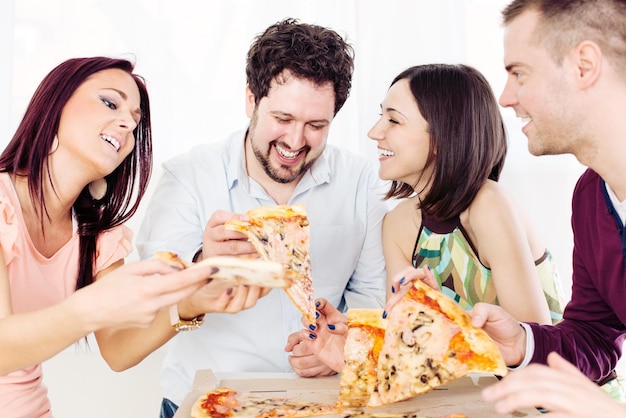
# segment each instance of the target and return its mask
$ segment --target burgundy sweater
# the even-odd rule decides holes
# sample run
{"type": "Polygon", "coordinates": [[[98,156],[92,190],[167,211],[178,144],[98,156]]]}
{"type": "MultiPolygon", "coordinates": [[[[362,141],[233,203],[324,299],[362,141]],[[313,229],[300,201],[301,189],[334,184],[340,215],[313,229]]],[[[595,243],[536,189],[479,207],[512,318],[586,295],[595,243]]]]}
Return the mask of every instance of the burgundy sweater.
{"type": "Polygon", "coordinates": [[[596,382],[603,380],[611,373],[621,355],[623,341],[626,336],[626,243],[626,231],[616,214],[606,192],[603,180],[589,168],[579,179],[575,188],[572,201],[572,226],[574,236],[572,298],[565,308],[563,321],[554,326],[542,326],[530,323],[535,339],[535,351],[531,362],[545,363],[549,352],[556,351],[578,367],[583,373],[596,382]]]}

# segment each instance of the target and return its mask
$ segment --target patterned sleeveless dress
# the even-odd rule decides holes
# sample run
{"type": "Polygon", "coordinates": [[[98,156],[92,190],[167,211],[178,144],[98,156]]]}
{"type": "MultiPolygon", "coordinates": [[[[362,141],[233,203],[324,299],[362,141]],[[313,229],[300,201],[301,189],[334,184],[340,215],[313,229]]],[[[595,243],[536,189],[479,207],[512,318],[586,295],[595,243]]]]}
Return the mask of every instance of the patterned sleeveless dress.
{"type": "MultiPolygon", "coordinates": [[[[422,213],[422,223],[413,252],[413,267],[420,267],[429,265],[443,293],[455,300],[464,309],[468,309],[478,302],[485,302],[498,305],[498,301],[490,269],[486,267],[480,262],[477,251],[470,240],[458,217],[443,221],[439,221],[422,213]]],[[[556,323],[561,320],[565,303],[560,279],[550,252],[547,249],[543,256],[535,262],[544,294],[549,306],[552,322],[556,323]]]]}

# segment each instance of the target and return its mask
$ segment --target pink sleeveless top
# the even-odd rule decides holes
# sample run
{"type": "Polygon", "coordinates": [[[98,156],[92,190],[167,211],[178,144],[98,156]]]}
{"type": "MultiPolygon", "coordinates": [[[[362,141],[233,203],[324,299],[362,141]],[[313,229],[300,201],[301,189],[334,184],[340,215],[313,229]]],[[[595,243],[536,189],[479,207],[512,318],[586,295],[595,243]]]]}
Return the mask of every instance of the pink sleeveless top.
{"type": "MultiPolygon", "coordinates": [[[[78,272],[79,238],[75,231],[71,239],[56,253],[50,258],[44,257],[36,250],[31,241],[26,228],[17,196],[8,174],[0,172],[0,246],[7,266],[12,304],[14,313],[21,313],[45,308],[64,300],[74,291],[78,272]]],[[[44,417],[52,417],[50,410],[50,403],[47,397],[47,388],[43,385],[41,365],[37,364],[25,369],[0,377],[0,414],[3,418],[44,417]]],[[[103,234],[99,237],[95,273],[126,257],[132,250],[132,232],[124,225],[103,234]]]]}

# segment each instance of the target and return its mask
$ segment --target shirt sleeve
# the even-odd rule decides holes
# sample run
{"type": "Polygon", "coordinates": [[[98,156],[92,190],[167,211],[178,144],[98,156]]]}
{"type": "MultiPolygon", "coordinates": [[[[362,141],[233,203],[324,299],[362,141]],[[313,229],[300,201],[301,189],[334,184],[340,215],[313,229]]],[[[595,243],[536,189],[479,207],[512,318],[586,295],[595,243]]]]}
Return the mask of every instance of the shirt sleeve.
{"type": "Polygon", "coordinates": [[[383,219],[388,210],[388,204],[383,200],[388,184],[380,179],[375,167],[368,167],[364,180],[360,186],[362,190],[359,194],[359,200],[356,204],[366,208],[366,234],[355,271],[349,281],[344,293],[346,308],[383,308],[385,301],[386,271],[382,247],[382,225],[383,219]]]}
{"type": "Polygon", "coordinates": [[[564,311],[563,320],[554,326],[542,326],[531,324],[535,341],[535,352],[531,361],[546,364],[548,354],[553,350],[572,363],[591,380],[598,382],[604,380],[614,369],[621,355],[623,343],[626,337],[626,306],[624,302],[625,291],[624,282],[626,277],[622,253],[623,249],[619,232],[602,196],[600,177],[588,169],[580,178],[575,188],[572,203],[572,225],[574,241],[573,256],[572,296],[564,311]]]}
{"type": "Polygon", "coordinates": [[[516,370],[525,367],[530,363],[532,358],[534,354],[535,345],[534,340],[534,335],[532,329],[530,325],[526,323],[520,323],[520,325],[525,331],[526,335],[525,356],[522,361],[519,365],[515,366],[507,367],[511,370],[516,370]]]}
{"type": "Polygon", "coordinates": [[[176,165],[170,165],[166,164],[161,177],[148,206],[137,236],[137,248],[141,259],[151,258],[156,251],[169,251],[177,254],[186,261],[190,262],[195,254],[202,245],[202,237],[204,226],[200,219],[199,210],[198,193],[193,190],[193,182],[186,182],[187,177],[192,175],[193,171],[187,172],[187,168],[176,165]]]}
{"type": "Polygon", "coordinates": [[[122,260],[132,252],[132,242],[133,232],[127,227],[123,225],[115,228],[100,235],[97,246],[96,266],[95,273],[96,274],[120,260],[122,260]]]}

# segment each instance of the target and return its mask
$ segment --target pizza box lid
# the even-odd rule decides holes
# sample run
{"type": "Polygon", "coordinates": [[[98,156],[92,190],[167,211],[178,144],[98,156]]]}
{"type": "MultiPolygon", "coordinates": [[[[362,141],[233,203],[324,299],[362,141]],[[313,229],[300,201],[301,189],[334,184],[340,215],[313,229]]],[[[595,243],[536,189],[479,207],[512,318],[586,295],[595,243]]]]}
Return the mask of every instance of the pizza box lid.
{"type": "MultiPolygon", "coordinates": [[[[192,406],[197,399],[208,391],[220,387],[227,387],[241,391],[252,391],[267,398],[283,397],[306,401],[334,404],[338,400],[339,386],[339,377],[302,378],[292,373],[221,373],[216,375],[210,370],[199,370],[196,374],[192,390],[186,397],[173,418],[189,418],[192,406]]],[[[502,415],[495,413],[493,404],[482,401],[481,389],[496,382],[496,378],[490,375],[471,375],[456,380],[427,393],[408,400],[377,408],[367,408],[368,413],[413,414],[432,417],[440,417],[450,414],[463,414],[470,418],[491,418],[541,416],[536,409],[519,410],[510,415],[502,415]]],[[[325,415],[329,417],[341,418],[341,415],[325,415]]]]}

